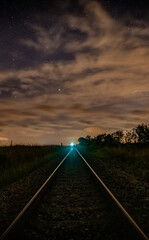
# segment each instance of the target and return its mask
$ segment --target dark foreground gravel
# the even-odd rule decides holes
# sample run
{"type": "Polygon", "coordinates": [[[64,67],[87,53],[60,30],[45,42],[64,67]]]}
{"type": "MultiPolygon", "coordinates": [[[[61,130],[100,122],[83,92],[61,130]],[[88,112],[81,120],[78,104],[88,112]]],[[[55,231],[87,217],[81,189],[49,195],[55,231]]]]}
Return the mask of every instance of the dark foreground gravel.
{"type": "Polygon", "coordinates": [[[85,157],[88,162],[93,168],[116,197],[125,208],[132,217],[145,233],[149,238],[149,187],[149,183],[145,181],[142,179],[140,179],[133,174],[128,172],[127,169],[123,169],[115,163],[111,161],[107,161],[106,159],[101,159],[94,156],[94,154],[88,151],[82,151],[82,153],[85,157]]]}
{"type": "Polygon", "coordinates": [[[103,191],[95,182],[84,164],[76,152],[72,151],[70,155],[66,160],[60,172],[39,205],[28,220],[24,228],[18,236],[19,239],[26,239],[55,240],[59,239],[72,240],[86,239],[87,240],[95,239],[108,240],[112,240],[141,239],[138,235],[134,234],[128,226],[124,224],[123,218],[116,210],[109,200],[108,202],[103,191]]]}
{"type": "MultiPolygon", "coordinates": [[[[70,239],[102,239],[107,240],[126,239],[138,240],[138,237],[130,237],[129,232],[122,226],[123,222],[116,216],[112,206],[107,205],[105,200],[104,193],[98,190],[87,171],[80,161],[75,155],[71,155],[67,160],[63,169],[63,170],[54,183],[50,188],[50,192],[45,196],[44,201],[29,222],[31,224],[22,231],[23,235],[15,239],[47,239],[70,239]]],[[[147,234],[148,232],[148,214],[147,209],[148,195],[147,183],[141,184],[133,175],[129,174],[114,166],[99,159],[95,159],[89,155],[84,154],[88,161],[94,168],[116,196],[147,234]]],[[[49,163],[35,171],[27,177],[19,181],[12,184],[8,187],[0,191],[0,232],[1,234],[4,230],[16,216],[37,190],[40,186],[62,159],[62,155],[56,159],[50,160],[49,163]]]]}
{"type": "Polygon", "coordinates": [[[18,214],[23,208],[25,205],[31,198],[36,192],[43,183],[52,172],[62,159],[66,152],[66,150],[63,154],[63,152],[56,154],[53,158],[49,157],[49,162],[43,166],[40,167],[31,173],[26,177],[19,180],[11,184],[7,187],[3,189],[0,190],[0,235],[1,235],[3,231],[7,228],[12,221],[18,214]]]}

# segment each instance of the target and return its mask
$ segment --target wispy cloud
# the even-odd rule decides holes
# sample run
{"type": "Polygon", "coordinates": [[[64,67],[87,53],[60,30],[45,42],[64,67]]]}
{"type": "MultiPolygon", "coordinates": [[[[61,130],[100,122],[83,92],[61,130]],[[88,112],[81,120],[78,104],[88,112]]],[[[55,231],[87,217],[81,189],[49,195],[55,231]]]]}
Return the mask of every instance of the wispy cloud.
{"type": "Polygon", "coordinates": [[[0,141],[8,141],[8,138],[4,137],[0,137],[0,141]]]}
{"type": "Polygon", "coordinates": [[[133,20],[133,27],[128,28],[124,20],[119,22],[111,17],[96,1],[80,1],[87,15],[83,17],[75,15],[68,15],[60,16],[60,20],[55,23],[55,25],[45,26],[45,18],[49,21],[47,14],[42,22],[42,16],[39,24],[28,24],[28,27],[33,34],[29,37],[23,38],[18,41],[18,45],[21,45],[29,51],[31,50],[41,55],[42,60],[39,64],[20,69],[3,71],[0,74],[0,87],[1,109],[0,126],[3,126],[3,133],[11,133],[11,137],[15,137],[12,125],[16,128],[15,133],[16,141],[20,141],[21,137],[30,136],[32,142],[37,136],[40,142],[45,143],[52,136],[55,142],[61,142],[64,137],[68,139],[74,134],[76,138],[87,133],[94,134],[104,131],[117,130],[120,128],[124,129],[137,124],[141,121],[147,121],[149,108],[149,80],[148,82],[149,70],[148,66],[149,58],[149,48],[148,44],[149,34],[149,25],[141,20],[133,20]],[[46,61],[52,56],[55,61],[46,61]],[[67,56],[71,56],[69,60],[67,56]]]}

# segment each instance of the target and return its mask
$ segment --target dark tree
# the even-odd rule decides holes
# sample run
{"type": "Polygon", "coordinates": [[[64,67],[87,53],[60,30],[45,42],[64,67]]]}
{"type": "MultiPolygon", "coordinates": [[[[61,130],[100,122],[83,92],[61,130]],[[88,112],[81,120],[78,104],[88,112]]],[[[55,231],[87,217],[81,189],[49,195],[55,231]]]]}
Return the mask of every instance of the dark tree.
{"type": "Polygon", "coordinates": [[[121,143],[122,141],[123,135],[123,131],[117,131],[113,133],[112,136],[112,137],[116,143],[121,143]]]}
{"type": "Polygon", "coordinates": [[[82,137],[81,136],[78,140],[79,144],[82,145],[87,145],[88,144],[88,140],[86,138],[82,137]]]}
{"type": "Polygon", "coordinates": [[[143,124],[141,124],[136,127],[136,132],[138,136],[138,142],[141,143],[147,143],[148,142],[149,144],[149,125],[143,124]]]}
{"type": "Polygon", "coordinates": [[[102,144],[103,143],[106,136],[106,134],[100,134],[102,135],[98,135],[95,139],[95,143],[98,144],[102,144]]]}
{"type": "Polygon", "coordinates": [[[127,131],[125,137],[125,143],[132,143],[132,133],[129,131],[127,131]]]}
{"type": "Polygon", "coordinates": [[[111,134],[107,134],[104,139],[104,143],[107,145],[112,145],[116,142],[115,141],[111,134]]]}
{"type": "Polygon", "coordinates": [[[91,136],[87,135],[86,138],[87,141],[91,141],[91,136]]]}

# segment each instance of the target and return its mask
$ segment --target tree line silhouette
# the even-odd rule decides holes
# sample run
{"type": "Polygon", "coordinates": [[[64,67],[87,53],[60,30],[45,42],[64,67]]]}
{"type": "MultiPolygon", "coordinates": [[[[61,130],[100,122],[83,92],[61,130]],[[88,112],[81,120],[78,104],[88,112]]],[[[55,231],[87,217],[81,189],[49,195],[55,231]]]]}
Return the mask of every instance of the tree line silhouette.
{"type": "Polygon", "coordinates": [[[78,141],[80,145],[88,146],[89,145],[110,145],[110,146],[122,144],[145,143],[149,143],[149,124],[146,124],[142,123],[144,124],[139,124],[138,126],[129,131],[124,131],[120,130],[110,134],[109,132],[109,134],[103,133],[105,134],[101,134],[93,138],[92,139],[90,135],[86,136],[86,138],[82,137],[79,138],[78,141]]]}

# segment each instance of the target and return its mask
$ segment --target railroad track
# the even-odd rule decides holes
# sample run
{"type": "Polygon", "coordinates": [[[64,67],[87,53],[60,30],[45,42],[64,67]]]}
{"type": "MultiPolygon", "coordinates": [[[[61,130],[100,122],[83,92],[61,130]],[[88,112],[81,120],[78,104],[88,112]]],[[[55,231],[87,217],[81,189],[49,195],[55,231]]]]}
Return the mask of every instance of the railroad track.
{"type": "Polygon", "coordinates": [[[55,239],[101,239],[124,240],[132,239],[130,240],[148,239],[147,237],[110,191],[95,172],[76,148],[70,150],[65,157],[37,192],[20,213],[1,236],[0,240],[7,239],[35,240],[38,239],[42,240],[55,239]]]}

